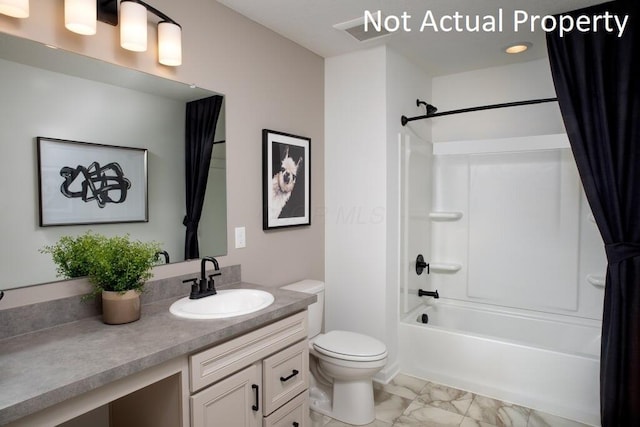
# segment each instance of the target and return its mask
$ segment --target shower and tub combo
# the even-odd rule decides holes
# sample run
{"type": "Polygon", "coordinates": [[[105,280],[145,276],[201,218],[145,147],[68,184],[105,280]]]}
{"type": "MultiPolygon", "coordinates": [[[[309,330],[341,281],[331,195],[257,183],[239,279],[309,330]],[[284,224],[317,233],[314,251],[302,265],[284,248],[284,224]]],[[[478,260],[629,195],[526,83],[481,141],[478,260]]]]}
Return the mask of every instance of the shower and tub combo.
{"type": "Polygon", "coordinates": [[[399,327],[401,363],[404,372],[422,378],[562,416],[595,425],[599,423],[599,373],[600,322],[569,322],[565,320],[524,315],[507,309],[479,308],[455,301],[444,302],[431,303],[406,315],[399,327]],[[429,322],[423,323],[426,314],[429,322]]]}
{"type": "Polygon", "coordinates": [[[400,145],[401,197],[401,258],[399,348],[401,371],[425,379],[594,425],[599,425],[599,362],[603,280],[606,263],[601,241],[582,190],[566,136],[562,134],[485,140],[428,143],[407,131],[400,145]]]}

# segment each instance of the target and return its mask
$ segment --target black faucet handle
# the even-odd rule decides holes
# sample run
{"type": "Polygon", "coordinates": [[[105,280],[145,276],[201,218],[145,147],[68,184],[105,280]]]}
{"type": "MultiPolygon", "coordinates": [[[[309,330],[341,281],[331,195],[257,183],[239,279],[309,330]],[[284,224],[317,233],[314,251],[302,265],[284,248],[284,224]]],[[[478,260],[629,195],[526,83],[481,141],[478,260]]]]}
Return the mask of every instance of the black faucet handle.
{"type": "Polygon", "coordinates": [[[191,278],[189,279],[183,280],[182,283],[191,283],[191,289],[190,298],[193,299],[199,294],[199,288],[197,282],[198,278],[191,278]]]}
{"type": "Polygon", "coordinates": [[[416,271],[417,275],[421,275],[426,268],[427,274],[430,274],[430,267],[429,263],[425,262],[424,258],[422,254],[419,254],[416,259],[416,271]]]}

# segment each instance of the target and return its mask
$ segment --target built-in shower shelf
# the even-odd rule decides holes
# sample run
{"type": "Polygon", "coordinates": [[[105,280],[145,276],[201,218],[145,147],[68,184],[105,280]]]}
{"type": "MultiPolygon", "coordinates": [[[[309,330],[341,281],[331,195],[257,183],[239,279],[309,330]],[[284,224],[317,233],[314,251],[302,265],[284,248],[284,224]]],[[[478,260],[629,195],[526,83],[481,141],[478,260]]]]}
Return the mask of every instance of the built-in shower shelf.
{"type": "Polygon", "coordinates": [[[595,275],[591,275],[591,274],[586,277],[588,282],[595,287],[602,288],[606,287],[605,286],[605,279],[603,276],[595,275]]]}
{"type": "Polygon", "coordinates": [[[452,211],[450,212],[441,211],[437,212],[433,212],[429,213],[429,216],[432,221],[456,221],[462,218],[463,214],[462,212],[456,212],[452,211]]]}
{"type": "Polygon", "coordinates": [[[459,264],[449,263],[430,263],[429,265],[431,273],[454,273],[459,271],[463,267],[459,264]]]}

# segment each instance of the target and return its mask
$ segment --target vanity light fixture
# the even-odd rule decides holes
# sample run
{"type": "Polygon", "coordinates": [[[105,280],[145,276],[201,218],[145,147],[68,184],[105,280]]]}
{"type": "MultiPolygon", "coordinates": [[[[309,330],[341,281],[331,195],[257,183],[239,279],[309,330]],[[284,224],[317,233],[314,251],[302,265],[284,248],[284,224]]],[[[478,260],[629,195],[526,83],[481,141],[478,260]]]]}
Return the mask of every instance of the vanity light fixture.
{"type": "Polygon", "coordinates": [[[0,13],[11,17],[20,18],[25,18],[29,17],[29,0],[0,0],[0,13]]]}
{"type": "MultiPolygon", "coordinates": [[[[65,0],[65,26],[69,30],[82,35],[92,35],[96,33],[97,20],[116,26],[120,23],[120,43],[122,48],[137,52],[147,51],[148,11],[160,19],[157,29],[158,33],[158,60],[161,64],[169,66],[178,66],[182,64],[182,28],[178,23],[157,9],[141,0],[120,0],[119,13],[118,17],[118,0],[65,0]]],[[[20,0],[0,0],[0,12],[3,3],[16,3],[20,0]]],[[[28,9],[28,0],[21,0],[26,3],[28,9]]]]}
{"type": "Polygon", "coordinates": [[[529,49],[532,45],[532,43],[528,42],[519,42],[508,46],[504,49],[505,53],[512,54],[516,54],[524,52],[529,49]]]}
{"type": "Polygon", "coordinates": [[[182,29],[180,25],[165,14],[146,3],[139,0],[123,0],[120,4],[121,46],[126,49],[134,51],[145,51],[147,47],[147,12],[150,12],[161,20],[158,24],[158,59],[161,64],[169,66],[179,66],[182,62],[182,29]]]}

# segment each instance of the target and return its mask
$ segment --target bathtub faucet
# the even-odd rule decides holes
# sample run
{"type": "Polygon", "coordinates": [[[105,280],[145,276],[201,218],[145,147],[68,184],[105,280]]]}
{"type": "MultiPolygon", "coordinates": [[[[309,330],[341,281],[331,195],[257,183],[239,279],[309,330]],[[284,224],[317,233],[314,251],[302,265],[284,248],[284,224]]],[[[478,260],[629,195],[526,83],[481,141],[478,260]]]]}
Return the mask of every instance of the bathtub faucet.
{"type": "Polygon", "coordinates": [[[438,299],[439,297],[438,291],[437,290],[433,291],[425,291],[421,289],[418,290],[418,295],[419,297],[426,296],[430,296],[434,298],[434,299],[438,299]]]}

